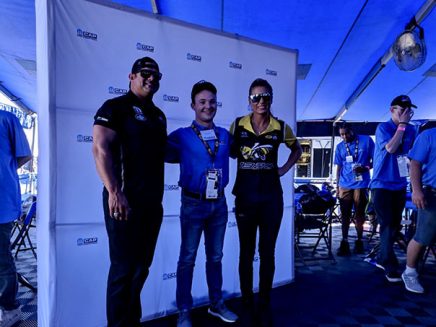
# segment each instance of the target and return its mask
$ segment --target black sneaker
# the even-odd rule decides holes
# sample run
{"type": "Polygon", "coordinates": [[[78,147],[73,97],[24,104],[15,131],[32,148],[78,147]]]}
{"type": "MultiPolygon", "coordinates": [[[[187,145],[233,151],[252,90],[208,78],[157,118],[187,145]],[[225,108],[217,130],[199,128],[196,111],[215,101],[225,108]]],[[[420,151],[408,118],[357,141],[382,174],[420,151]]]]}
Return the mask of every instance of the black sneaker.
{"type": "Polygon", "coordinates": [[[348,241],[344,240],[342,240],[339,248],[337,252],[337,255],[340,256],[347,256],[351,255],[350,249],[348,241]]]}
{"type": "Polygon", "coordinates": [[[395,272],[387,272],[385,275],[386,278],[389,282],[394,283],[401,282],[402,280],[401,276],[398,272],[394,271],[395,272]]]}
{"type": "Polygon", "coordinates": [[[357,239],[355,242],[354,249],[354,253],[357,254],[364,254],[365,252],[364,244],[362,240],[361,239],[357,239]]]}

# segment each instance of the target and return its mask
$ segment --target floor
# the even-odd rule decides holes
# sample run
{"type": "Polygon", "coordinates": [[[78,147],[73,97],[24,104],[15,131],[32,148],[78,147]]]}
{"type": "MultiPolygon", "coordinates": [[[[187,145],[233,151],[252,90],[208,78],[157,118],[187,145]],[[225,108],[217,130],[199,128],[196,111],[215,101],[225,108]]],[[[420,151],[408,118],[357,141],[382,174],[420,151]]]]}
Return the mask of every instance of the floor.
{"type": "MultiPolygon", "coordinates": [[[[296,277],[293,283],[274,289],[272,301],[274,325],[278,327],[297,326],[322,326],[326,327],[343,326],[436,326],[436,261],[433,255],[428,258],[421,277],[422,284],[426,289],[426,293],[421,295],[411,293],[405,290],[402,283],[393,284],[386,281],[381,270],[363,261],[364,255],[353,255],[349,257],[336,257],[336,262],[329,260],[318,260],[303,262],[297,255],[295,264],[296,270],[296,277]]],[[[36,294],[20,284],[18,299],[22,305],[23,321],[13,327],[37,327],[37,301],[36,294]]],[[[19,252],[16,269],[36,287],[36,261],[31,252],[19,252]]],[[[194,309],[193,316],[194,326],[230,326],[208,315],[206,307],[194,309]]],[[[176,315],[142,323],[142,327],[167,327],[176,325],[176,315]]],[[[236,298],[227,301],[228,306],[237,313],[242,311],[240,299],[236,298]]],[[[340,226],[335,225],[333,229],[334,233],[333,248],[336,249],[340,241],[340,226]]],[[[395,249],[401,263],[405,263],[405,253],[397,244],[395,249]]],[[[311,256],[308,244],[302,244],[302,252],[304,259],[311,256]]],[[[320,258],[327,253],[324,245],[315,255],[320,258]]],[[[371,242],[366,244],[368,251],[378,242],[376,236],[371,242]]],[[[247,324],[237,322],[231,326],[256,326],[252,323],[247,324]]]]}

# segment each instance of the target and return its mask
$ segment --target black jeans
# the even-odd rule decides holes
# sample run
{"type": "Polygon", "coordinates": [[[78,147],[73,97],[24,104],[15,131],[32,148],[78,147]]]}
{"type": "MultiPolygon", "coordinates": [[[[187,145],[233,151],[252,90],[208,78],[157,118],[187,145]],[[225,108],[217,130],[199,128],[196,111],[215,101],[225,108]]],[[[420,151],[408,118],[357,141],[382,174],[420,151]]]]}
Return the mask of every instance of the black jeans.
{"type": "Polygon", "coordinates": [[[373,204],[377,219],[380,226],[380,248],[377,260],[378,263],[384,266],[387,273],[397,271],[399,264],[393,248],[394,243],[401,228],[402,213],[404,209],[406,200],[406,189],[395,191],[384,189],[371,189],[373,204]]]}
{"type": "Polygon", "coordinates": [[[109,240],[110,267],[107,284],[106,304],[108,327],[135,327],[140,326],[140,319],[142,315],[140,297],[141,291],[149,272],[152,261],[159,232],[162,221],[163,211],[161,203],[143,204],[137,207],[133,206],[127,221],[116,220],[109,216],[108,199],[108,192],[103,190],[103,200],[106,228],[109,240]]]}
{"type": "Polygon", "coordinates": [[[281,194],[266,201],[251,202],[246,200],[242,201],[237,197],[235,201],[236,217],[238,229],[240,246],[239,267],[240,285],[243,298],[249,298],[253,296],[253,263],[256,245],[256,238],[258,228],[259,230],[259,255],[260,259],[259,280],[259,294],[261,301],[269,302],[273,281],[275,269],[275,247],[277,238],[281,223],[283,212],[283,199],[281,194]]]}

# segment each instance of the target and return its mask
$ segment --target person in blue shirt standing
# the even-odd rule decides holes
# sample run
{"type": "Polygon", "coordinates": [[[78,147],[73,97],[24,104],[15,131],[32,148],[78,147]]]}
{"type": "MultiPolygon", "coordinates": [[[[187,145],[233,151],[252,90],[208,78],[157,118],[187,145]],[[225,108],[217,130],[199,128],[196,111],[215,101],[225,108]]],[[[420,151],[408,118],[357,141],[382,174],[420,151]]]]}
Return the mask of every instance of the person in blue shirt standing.
{"type": "Polygon", "coordinates": [[[370,181],[370,170],[372,166],[372,161],[374,150],[374,142],[368,135],[355,135],[350,126],[344,122],[339,127],[339,133],[343,141],[337,145],[335,156],[335,163],[337,167],[338,190],[337,193],[340,205],[342,226],[342,240],[337,253],[338,256],[346,256],[351,254],[348,239],[349,228],[353,206],[355,211],[354,217],[357,236],[355,243],[354,251],[357,255],[364,253],[364,247],[362,239],[363,233],[363,226],[365,219],[365,211],[368,201],[368,193],[367,189],[370,181]]]}
{"type": "Polygon", "coordinates": [[[0,219],[0,326],[10,327],[21,319],[21,311],[16,297],[18,289],[18,285],[16,269],[13,257],[10,248],[10,240],[13,223],[21,214],[21,194],[17,169],[23,165],[31,159],[31,153],[28,142],[18,119],[11,113],[0,110],[0,195],[1,193],[0,219]]]}
{"type": "Polygon", "coordinates": [[[423,132],[418,136],[414,145],[409,154],[411,160],[410,167],[410,176],[412,188],[412,200],[418,209],[416,232],[412,240],[409,242],[407,250],[407,261],[406,268],[402,275],[405,287],[409,291],[416,293],[423,293],[424,289],[420,283],[416,269],[417,263],[422,249],[426,246],[432,245],[436,240],[436,127],[423,132]]]}
{"type": "Polygon", "coordinates": [[[398,261],[393,249],[393,245],[401,226],[402,213],[405,206],[408,170],[407,161],[407,155],[413,144],[416,133],[415,128],[408,123],[413,115],[413,108],[417,108],[406,95],[401,95],[394,98],[390,107],[391,119],[385,122],[379,124],[376,130],[376,144],[374,156],[374,164],[373,177],[369,186],[372,192],[373,204],[378,221],[380,225],[380,246],[376,266],[385,271],[385,276],[389,282],[401,282],[401,277],[398,271],[398,261]]]}
{"type": "Polygon", "coordinates": [[[224,236],[228,219],[228,210],[224,190],[229,180],[229,157],[231,137],[228,131],[215,125],[213,121],[217,111],[217,89],[212,83],[202,80],[193,85],[191,96],[191,106],[195,113],[195,119],[189,127],[180,128],[171,133],[168,138],[166,158],[167,162],[180,164],[180,177],[179,184],[182,190],[180,222],[181,226],[181,242],[179,258],[177,266],[177,281],[176,300],[179,313],[177,327],[188,327],[192,326],[190,311],[193,305],[193,299],[191,293],[194,266],[201,236],[204,232],[206,259],[206,273],[210,302],[209,313],[220,318],[226,322],[235,322],[238,317],[225,306],[222,297],[222,264],[224,236]]]}

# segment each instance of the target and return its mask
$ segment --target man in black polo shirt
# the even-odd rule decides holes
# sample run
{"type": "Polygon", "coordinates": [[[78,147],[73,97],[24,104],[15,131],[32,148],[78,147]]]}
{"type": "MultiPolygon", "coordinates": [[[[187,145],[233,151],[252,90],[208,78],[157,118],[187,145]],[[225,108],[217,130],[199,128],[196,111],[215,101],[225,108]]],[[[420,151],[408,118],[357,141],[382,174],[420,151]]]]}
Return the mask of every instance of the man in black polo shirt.
{"type": "Polygon", "coordinates": [[[108,278],[106,304],[108,327],[140,326],[141,311],[140,294],[152,261],[163,214],[162,206],[164,166],[164,153],[167,135],[166,128],[166,118],[163,112],[153,104],[152,98],[158,89],[161,76],[158,65],[152,58],[145,57],[135,61],[129,75],[130,89],[128,94],[106,101],[96,114],[93,131],[93,152],[98,173],[104,185],[103,194],[103,204],[106,227],[108,235],[111,266],[108,278]]]}

